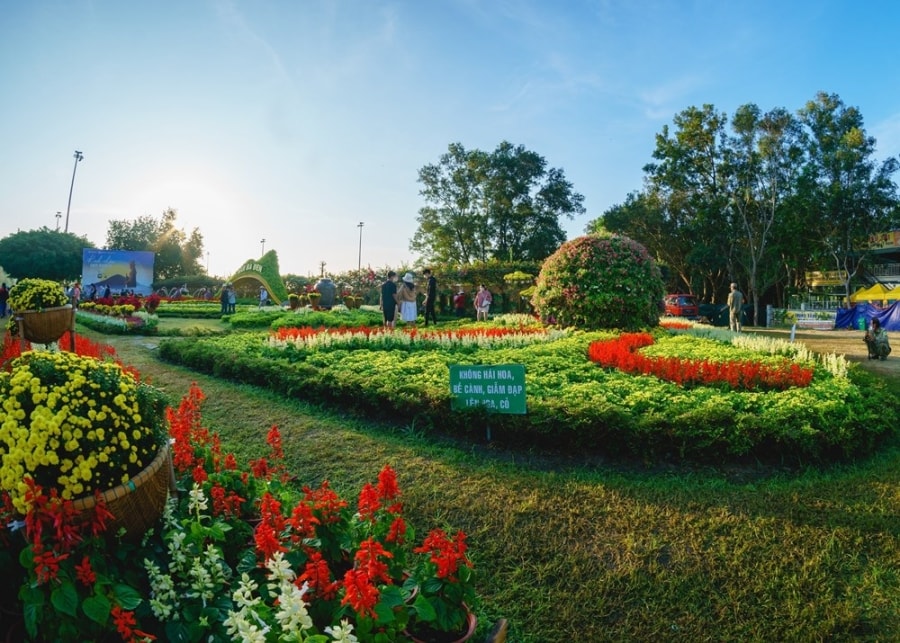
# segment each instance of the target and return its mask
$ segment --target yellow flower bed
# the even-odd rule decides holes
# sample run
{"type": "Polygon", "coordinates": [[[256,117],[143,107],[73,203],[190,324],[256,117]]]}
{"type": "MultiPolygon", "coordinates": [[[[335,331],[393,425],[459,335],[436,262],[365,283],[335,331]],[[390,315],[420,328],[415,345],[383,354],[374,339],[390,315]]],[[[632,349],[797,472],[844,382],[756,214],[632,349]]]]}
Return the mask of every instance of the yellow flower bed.
{"type": "Polygon", "coordinates": [[[64,499],[73,499],[125,483],[150,463],[158,451],[164,432],[164,399],[158,391],[138,381],[118,364],[68,352],[27,352],[12,362],[11,370],[0,372],[0,453],[2,460],[0,471],[0,488],[9,492],[16,510],[25,514],[30,507],[24,477],[29,476],[46,489],[55,488],[64,499]]]}

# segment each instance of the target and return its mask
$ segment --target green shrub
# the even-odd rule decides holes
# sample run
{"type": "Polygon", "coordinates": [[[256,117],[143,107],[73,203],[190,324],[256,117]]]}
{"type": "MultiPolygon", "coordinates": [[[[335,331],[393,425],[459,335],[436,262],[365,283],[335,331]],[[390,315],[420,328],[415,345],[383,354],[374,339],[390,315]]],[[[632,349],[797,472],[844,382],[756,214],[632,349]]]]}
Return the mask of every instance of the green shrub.
{"type": "Polygon", "coordinates": [[[664,285],[658,267],[642,245],[626,237],[617,235],[587,235],[564,244],[543,263],[532,298],[532,304],[540,316],[561,325],[590,329],[618,328],[623,329],[636,329],[657,326],[659,317],[659,305],[664,295],[664,285]]]}

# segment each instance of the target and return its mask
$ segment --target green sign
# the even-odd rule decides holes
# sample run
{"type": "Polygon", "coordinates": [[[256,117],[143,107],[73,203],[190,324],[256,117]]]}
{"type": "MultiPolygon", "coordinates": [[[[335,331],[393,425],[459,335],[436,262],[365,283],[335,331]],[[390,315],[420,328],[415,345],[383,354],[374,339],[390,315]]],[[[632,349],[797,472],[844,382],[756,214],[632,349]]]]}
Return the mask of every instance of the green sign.
{"type": "Polygon", "coordinates": [[[525,370],[522,364],[507,364],[505,365],[450,365],[450,376],[451,408],[457,410],[479,407],[484,407],[493,412],[515,414],[526,414],[525,383],[525,370]]]}

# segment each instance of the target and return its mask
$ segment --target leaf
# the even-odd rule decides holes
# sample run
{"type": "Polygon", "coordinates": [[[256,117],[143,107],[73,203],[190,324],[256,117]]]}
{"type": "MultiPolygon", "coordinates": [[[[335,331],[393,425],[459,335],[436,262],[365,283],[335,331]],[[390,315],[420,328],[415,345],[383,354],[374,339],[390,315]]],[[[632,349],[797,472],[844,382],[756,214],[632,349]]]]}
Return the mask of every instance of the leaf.
{"type": "Polygon", "coordinates": [[[418,621],[434,621],[437,615],[434,608],[425,596],[420,593],[416,598],[413,604],[413,609],[416,613],[418,621]]]}
{"type": "Polygon", "coordinates": [[[61,585],[52,591],[51,596],[51,602],[53,606],[57,611],[76,618],[79,600],[77,592],[74,585],[71,581],[64,581],[61,585]]]}
{"type": "Polygon", "coordinates": [[[113,587],[113,595],[117,604],[126,610],[133,610],[141,603],[142,598],[139,592],[129,585],[122,584],[118,584],[113,587]]]}
{"type": "Polygon", "coordinates": [[[111,609],[111,605],[108,599],[103,594],[96,594],[86,598],[82,605],[82,608],[86,616],[100,625],[104,625],[108,619],[111,609]]]}

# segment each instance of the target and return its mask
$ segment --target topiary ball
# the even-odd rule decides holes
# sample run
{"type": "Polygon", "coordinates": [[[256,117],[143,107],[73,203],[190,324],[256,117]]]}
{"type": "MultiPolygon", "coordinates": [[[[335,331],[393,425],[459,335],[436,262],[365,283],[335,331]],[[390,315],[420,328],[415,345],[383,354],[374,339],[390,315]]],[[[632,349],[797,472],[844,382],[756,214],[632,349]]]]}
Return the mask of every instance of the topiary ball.
{"type": "Polygon", "coordinates": [[[539,315],[546,320],[564,326],[572,326],[585,329],[634,329],[657,326],[659,319],[659,306],[665,291],[659,268],[644,246],[623,235],[594,234],[577,238],[564,244],[552,255],[546,259],[539,274],[532,299],[532,304],[539,315]]]}

